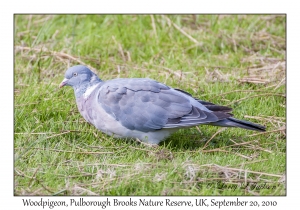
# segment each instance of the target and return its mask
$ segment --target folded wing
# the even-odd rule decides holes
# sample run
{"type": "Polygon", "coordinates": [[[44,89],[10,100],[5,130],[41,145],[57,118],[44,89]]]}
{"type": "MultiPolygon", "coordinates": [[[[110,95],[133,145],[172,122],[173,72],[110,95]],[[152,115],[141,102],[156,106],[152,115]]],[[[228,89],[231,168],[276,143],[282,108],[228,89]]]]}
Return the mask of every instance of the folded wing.
{"type": "MultiPolygon", "coordinates": [[[[231,114],[223,110],[223,111],[215,107],[211,110],[202,106],[197,107],[192,105],[191,100],[197,100],[186,94],[182,91],[173,89],[154,80],[148,79],[116,79],[105,82],[101,87],[98,93],[98,104],[108,113],[121,123],[125,127],[132,130],[136,130],[145,132],[167,128],[189,127],[199,124],[205,124],[218,121],[232,116],[231,114]]],[[[212,106],[215,104],[205,104],[212,106]]]]}

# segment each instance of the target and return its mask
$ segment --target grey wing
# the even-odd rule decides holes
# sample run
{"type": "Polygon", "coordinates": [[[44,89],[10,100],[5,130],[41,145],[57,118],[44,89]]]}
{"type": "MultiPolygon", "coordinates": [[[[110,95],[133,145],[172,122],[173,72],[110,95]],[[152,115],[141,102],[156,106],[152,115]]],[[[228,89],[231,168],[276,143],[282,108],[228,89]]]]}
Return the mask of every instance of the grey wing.
{"type": "Polygon", "coordinates": [[[105,111],[115,118],[117,120],[125,127],[132,130],[137,130],[145,132],[166,128],[185,127],[218,121],[231,116],[232,115],[222,112],[215,112],[208,109],[207,108],[201,109],[202,105],[197,107],[192,105],[191,100],[195,100],[191,96],[187,96],[179,91],[171,88],[154,80],[146,79],[117,79],[105,82],[101,87],[98,94],[98,101],[105,111]]]}

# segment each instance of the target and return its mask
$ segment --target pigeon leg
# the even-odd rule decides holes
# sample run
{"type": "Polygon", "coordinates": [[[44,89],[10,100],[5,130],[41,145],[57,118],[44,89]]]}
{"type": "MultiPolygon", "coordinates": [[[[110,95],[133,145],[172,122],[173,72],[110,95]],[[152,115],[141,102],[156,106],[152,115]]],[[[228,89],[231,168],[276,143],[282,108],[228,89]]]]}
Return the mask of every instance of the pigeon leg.
{"type": "Polygon", "coordinates": [[[160,147],[156,144],[153,144],[144,142],[137,138],[136,137],[136,141],[141,144],[148,147],[153,148],[155,148],[160,147]]]}

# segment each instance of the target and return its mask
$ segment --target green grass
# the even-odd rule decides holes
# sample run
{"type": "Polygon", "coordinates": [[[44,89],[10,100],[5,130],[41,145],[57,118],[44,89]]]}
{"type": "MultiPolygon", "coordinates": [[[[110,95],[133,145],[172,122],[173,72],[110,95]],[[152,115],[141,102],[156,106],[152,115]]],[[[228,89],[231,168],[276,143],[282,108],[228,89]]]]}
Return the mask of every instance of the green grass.
{"type": "Polygon", "coordinates": [[[14,189],[15,195],[285,195],[286,147],[285,124],[285,49],[285,16],[273,15],[158,15],[148,15],[15,15],[14,127],[14,189]],[[241,129],[229,128],[222,131],[220,127],[204,126],[179,131],[155,148],[147,147],[136,142],[114,139],[102,133],[84,121],[77,109],[72,88],[58,88],[68,67],[79,63],[88,65],[96,70],[100,78],[104,80],[120,77],[148,77],[192,93],[195,97],[222,105],[229,105],[234,108],[235,117],[266,125],[268,133],[263,134],[241,129]],[[256,182],[257,186],[265,184],[270,187],[262,189],[254,188],[256,182]],[[243,187],[246,182],[249,187],[243,187]]]}

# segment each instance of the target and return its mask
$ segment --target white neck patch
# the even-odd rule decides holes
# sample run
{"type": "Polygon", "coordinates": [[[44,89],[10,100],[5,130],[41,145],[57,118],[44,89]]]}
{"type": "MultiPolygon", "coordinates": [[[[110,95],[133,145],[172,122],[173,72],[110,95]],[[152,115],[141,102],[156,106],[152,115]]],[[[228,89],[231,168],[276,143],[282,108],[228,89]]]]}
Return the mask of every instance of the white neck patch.
{"type": "Polygon", "coordinates": [[[93,91],[97,88],[100,83],[97,83],[93,85],[88,87],[83,95],[84,99],[87,99],[93,91]]]}

